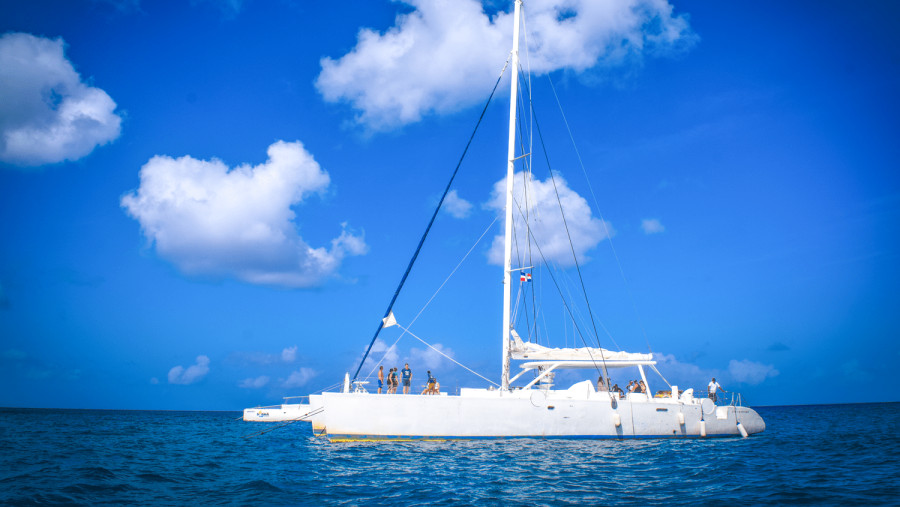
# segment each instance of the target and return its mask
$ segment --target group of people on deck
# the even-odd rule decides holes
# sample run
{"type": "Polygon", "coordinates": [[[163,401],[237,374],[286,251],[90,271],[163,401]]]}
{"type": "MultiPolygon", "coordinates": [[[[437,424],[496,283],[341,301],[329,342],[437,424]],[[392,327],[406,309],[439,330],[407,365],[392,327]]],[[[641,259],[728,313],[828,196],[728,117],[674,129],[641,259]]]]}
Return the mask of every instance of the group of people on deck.
{"type": "MultiPolygon", "coordinates": [[[[409,394],[412,380],[412,372],[407,362],[399,374],[396,367],[390,369],[386,377],[384,371],[384,366],[379,366],[378,375],[378,395],[384,392],[395,395],[402,380],[403,388],[403,394],[409,394]],[[383,391],[386,384],[387,390],[383,391]]],[[[616,392],[623,397],[626,392],[616,384],[609,388],[610,378],[605,379],[601,374],[597,382],[597,392],[616,392]]],[[[440,395],[440,385],[429,369],[427,373],[427,384],[421,395],[440,395]]],[[[626,387],[627,393],[650,393],[646,384],[643,380],[630,380],[626,387]]],[[[717,391],[726,392],[713,377],[708,386],[708,396],[713,402],[717,402],[717,391]]]]}
{"type": "MultiPolygon", "coordinates": [[[[398,367],[391,368],[386,377],[384,371],[384,366],[379,366],[378,375],[378,394],[385,392],[388,394],[396,394],[402,380],[403,387],[403,394],[409,394],[412,380],[412,372],[407,362],[398,375],[398,367]],[[386,391],[383,389],[387,386],[386,391]]],[[[427,375],[428,377],[425,390],[420,394],[440,394],[440,385],[428,370],[427,375]]]]}
{"type": "Polygon", "coordinates": [[[617,385],[619,384],[614,384],[611,388],[608,386],[610,379],[604,379],[601,374],[598,379],[597,386],[597,391],[602,392],[616,392],[621,395],[619,396],[624,395],[624,391],[617,385]]]}
{"type": "MultiPolygon", "coordinates": [[[[608,385],[611,380],[600,375],[597,382],[597,392],[617,392],[621,397],[626,393],[616,383],[610,389],[608,385]]],[[[626,387],[628,393],[641,393],[650,394],[646,384],[643,380],[630,380],[626,387]]],[[[727,392],[713,377],[708,385],[708,396],[714,403],[717,402],[717,391],[727,392]]]]}
{"type": "MultiPolygon", "coordinates": [[[[617,392],[620,396],[624,396],[626,391],[619,387],[618,384],[614,384],[610,389],[609,385],[610,379],[604,379],[602,375],[598,377],[597,386],[597,392],[617,392]]],[[[632,380],[627,383],[626,389],[628,393],[649,393],[646,383],[642,380],[632,380]]]]}

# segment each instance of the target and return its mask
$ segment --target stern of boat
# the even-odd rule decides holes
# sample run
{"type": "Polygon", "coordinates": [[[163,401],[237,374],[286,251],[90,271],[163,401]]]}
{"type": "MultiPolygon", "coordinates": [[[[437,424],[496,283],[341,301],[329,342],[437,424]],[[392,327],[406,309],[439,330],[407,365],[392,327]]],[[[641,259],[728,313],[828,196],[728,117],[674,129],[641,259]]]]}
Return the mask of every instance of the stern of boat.
{"type": "Polygon", "coordinates": [[[756,411],[751,408],[745,407],[743,406],[739,417],[739,421],[749,435],[763,432],[766,428],[766,424],[760,415],[756,411]]]}

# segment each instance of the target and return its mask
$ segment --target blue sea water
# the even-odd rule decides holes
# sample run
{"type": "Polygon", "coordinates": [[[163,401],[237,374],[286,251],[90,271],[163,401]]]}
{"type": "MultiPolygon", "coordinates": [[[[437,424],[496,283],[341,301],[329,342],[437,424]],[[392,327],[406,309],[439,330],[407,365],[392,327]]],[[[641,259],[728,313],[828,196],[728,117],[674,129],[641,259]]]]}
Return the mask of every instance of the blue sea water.
{"type": "Polygon", "coordinates": [[[17,409],[0,409],[0,504],[141,504],[410,505],[502,504],[507,505],[682,504],[739,503],[754,504],[900,504],[900,403],[814,406],[764,407],[757,409],[767,422],[767,431],[746,439],[678,440],[517,440],[330,444],[311,436],[309,423],[294,423],[257,436],[247,437],[277,424],[238,421],[239,413],[17,409]]]}

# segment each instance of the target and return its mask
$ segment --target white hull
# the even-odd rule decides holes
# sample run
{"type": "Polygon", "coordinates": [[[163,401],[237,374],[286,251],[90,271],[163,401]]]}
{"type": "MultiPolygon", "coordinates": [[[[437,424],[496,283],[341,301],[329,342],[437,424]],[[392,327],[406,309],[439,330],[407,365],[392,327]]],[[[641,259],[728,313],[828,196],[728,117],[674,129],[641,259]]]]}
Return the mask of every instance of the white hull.
{"type": "Polygon", "coordinates": [[[243,410],[243,421],[270,422],[292,421],[301,419],[311,411],[309,404],[285,404],[278,406],[248,408],[243,410]]]}
{"type": "Polygon", "coordinates": [[[657,437],[701,437],[701,419],[707,437],[740,436],[739,421],[749,435],[765,430],[765,423],[755,411],[746,407],[724,406],[716,407],[708,400],[657,398],[648,400],[644,395],[631,395],[625,399],[594,391],[589,382],[577,384],[566,391],[521,390],[508,392],[464,388],[459,396],[383,395],[364,393],[326,393],[310,396],[312,409],[325,409],[312,418],[314,433],[331,441],[379,440],[514,438],[624,438],[657,437]]]}

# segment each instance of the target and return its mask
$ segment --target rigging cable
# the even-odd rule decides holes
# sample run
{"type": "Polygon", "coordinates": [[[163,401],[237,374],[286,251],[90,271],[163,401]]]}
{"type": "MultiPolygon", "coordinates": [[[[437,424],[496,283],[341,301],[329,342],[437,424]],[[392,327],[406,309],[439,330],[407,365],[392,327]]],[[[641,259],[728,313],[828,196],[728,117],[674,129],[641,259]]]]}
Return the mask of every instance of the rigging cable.
{"type": "MultiPolygon", "coordinates": [[[[588,354],[591,358],[591,361],[598,373],[603,374],[597,366],[597,362],[590,350],[590,347],[585,339],[583,334],[575,321],[574,315],[571,309],[567,303],[558,282],[553,274],[553,270],[549,269],[546,271],[550,276],[559,294],[565,309],[569,314],[572,319],[573,326],[585,347],[588,354]]],[[[530,228],[527,230],[540,256],[543,263],[550,266],[542,251],[538,242],[530,228]]],[[[520,214],[522,214],[522,209],[518,202],[513,200],[520,214]]],[[[601,359],[603,362],[605,371],[605,360],[601,346],[601,359]]]]}
{"type": "MultiPolygon", "coordinates": [[[[566,219],[559,195],[557,186],[553,172],[536,113],[531,103],[532,114],[534,118],[535,127],[545,158],[563,221],[578,275],[593,328],[598,345],[601,349],[599,335],[584,283],[583,278],[566,219]]],[[[608,378],[608,370],[605,361],[604,354],[600,353],[603,367],[603,375],[608,378]]]]}
{"type": "Polygon", "coordinates": [[[650,345],[648,336],[636,304],[617,252],[614,247],[611,235],[599,206],[597,199],[589,179],[581,156],[561,104],[559,98],[549,74],[548,73],[547,78],[559,108],[562,117],[573,145],[578,160],[586,180],[605,233],[612,252],[614,257],[634,312],[638,320],[638,323],[649,351],[652,353],[652,349],[650,345]]]}
{"type": "Polygon", "coordinates": [[[424,242],[434,223],[444,201],[459,170],[478,129],[482,121],[505,71],[509,65],[510,56],[505,63],[489,97],[486,102],[479,118],[445,189],[410,261],[407,268],[398,285],[385,313],[383,318],[379,322],[377,328],[364,355],[363,356],[353,377],[354,382],[356,380],[363,365],[380,333],[384,326],[384,321],[390,314],[398,296],[407,279],[410,272],[423,246],[424,242]]]}
{"type": "MultiPolygon", "coordinates": [[[[475,248],[498,220],[500,216],[499,214],[488,226],[476,241],[429,299],[422,307],[409,323],[410,328],[412,326],[456,272],[462,265],[475,248]]],[[[387,348],[384,355],[372,368],[365,378],[370,378],[374,372],[376,367],[384,361],[389,353],[403,337],[406,333],[402,333],[389,348],[387,348]]]]}
{"type": "MultiPolygon", "coordinates": [[[[528,90],[528,103],[532,101],[530,82],[530,72],[525,73],[523,68],[522,72],[528,79],[529,87],[520,87],[519,92],[522,99],[520,102],[523,114],[519,115],[519,141],[522,152],[523,162],[525,165],[523,172],[523,199],[526,204],[525,209],[525,226],[529,226],[529,218],[530,210],[528,206],[528,188],[532,175],[531,170],[533,166],[529,162],[532,151],[533,143],[533,128],[528,130],[528,136],[525,135],[525,129],[522,120],[525,116],[524,103],[525,103],[524,96],[521,96],[523,90],[528,90]],[[530,142],[527,151],[526,149],[525,142],[526,138],[530,142]]],[[[531,318],[534,328],[535,342],[538,342],[537,329],[537,308],[535,292],[532,278],[531,292],[532,306],[532,314],[531,318]]],[[[528,257],[527,262],[529,266],[534,266],[531,243],[526,234],[526,246],[524,255],[528,257]]],[[[537,214],[537,208],[535,205],[535,214],[537,214]]],[[[531,337],[531,333],[529,329],[529,338],[531,337]]],[[[526,317],[528,316],[526,305],[526,317]]]]}
{"type": "Polygon", "coordinates": [[[480,374],[460,363],[442,351],[433,346],[404,327],[400,323],[395,324],[406,333],[410,335],[439,354],[461,367],[492,384],[495,386],[499,387],[501,386],[480,374]]]}

